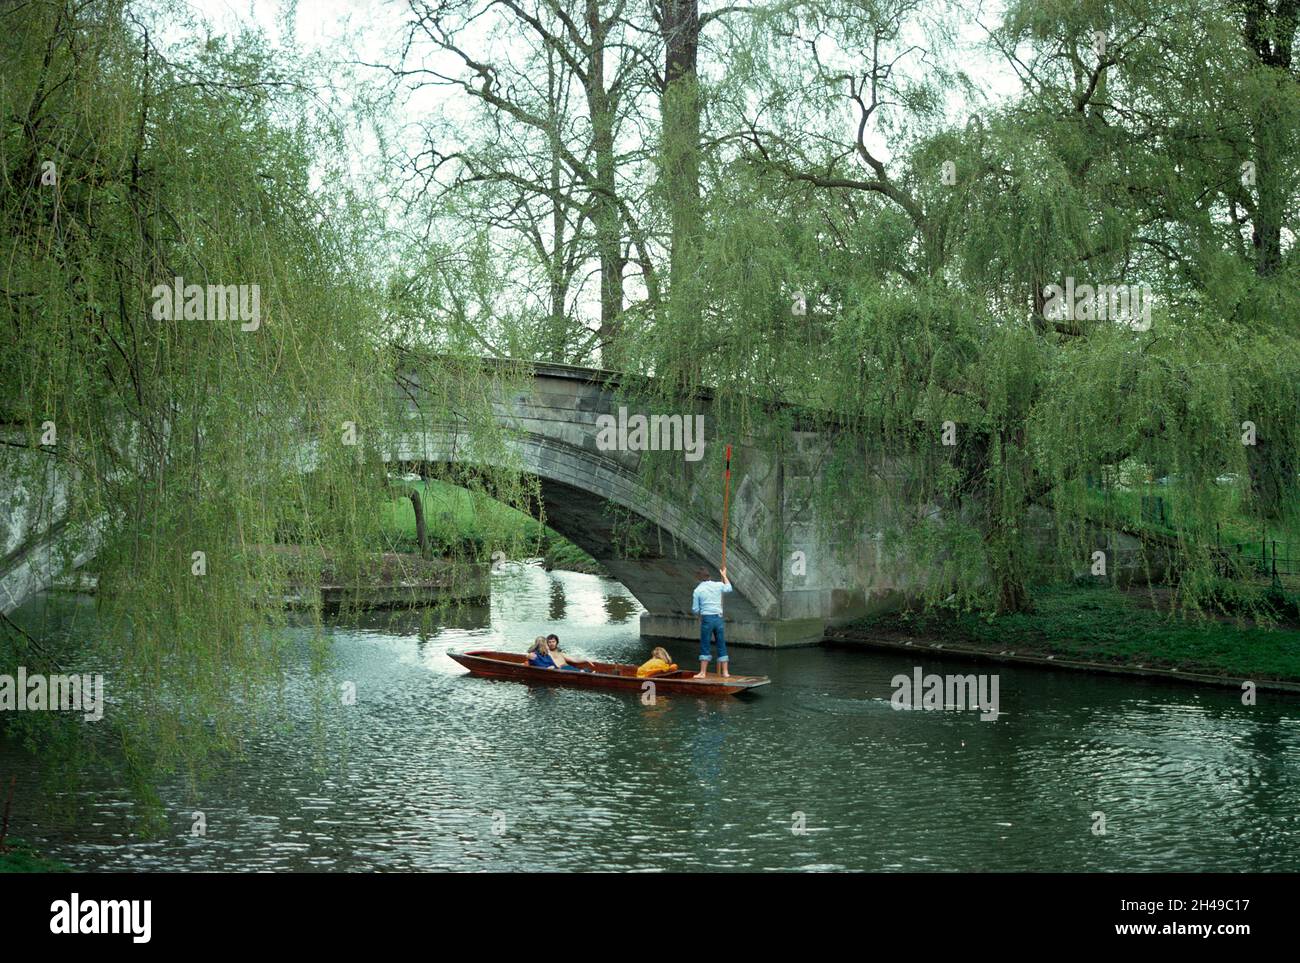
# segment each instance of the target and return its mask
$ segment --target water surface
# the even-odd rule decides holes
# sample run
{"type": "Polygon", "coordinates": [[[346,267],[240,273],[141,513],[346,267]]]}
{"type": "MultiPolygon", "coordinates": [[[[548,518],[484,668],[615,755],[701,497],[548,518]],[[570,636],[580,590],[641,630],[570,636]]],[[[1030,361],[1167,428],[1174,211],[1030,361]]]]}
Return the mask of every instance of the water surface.
{"type": "MultiPolygon", "coordinates": [[[[128,792],[93,773],[73,824],[56,821],[41,804],[31,759],[13,745],[0,745],[0,773],[21,772],[12,831],[77,869],[92,870],[986,870],[1300,870],[1300,701],[1263,694],[1248,708],[1230,691],[923,658],[925,672],[1000,673],[1001,718],[983,723],[975,712],[896,711],[890,704],[892,676],[912,673],[915,657],[830,648],[732,651],[736,672],[771,675],[774,684],[747,697],[715,699],[662,695],[649,707],[633,694],[537,687],[471,678],[446,653],[472,647],[524,649],[533,636],[555,630],[568,651],[612,661],[643,661],[653,643],[638,638],[639,606],[619,583],[590,576],[514,565],[494,576],[492,605],[431,626],[416,615],[370,615],[330,627],[336,660],[329,689],[352,682],[357,702],[313,713],[305,650],[285,680],[285,718],[255,731],[244,759],[218,773],[195,800],[179,781],[163,792],[172,832],[149,842],[132,837],[128,792]],[[206,836],[190,835],[195,810],[206,815],[206,836]]],[[[21,615],[58,619],[87,608],[45,596],[21,615]]],[[[669,645],[678,662],[690,662],[692,642],[669,645]]]]}

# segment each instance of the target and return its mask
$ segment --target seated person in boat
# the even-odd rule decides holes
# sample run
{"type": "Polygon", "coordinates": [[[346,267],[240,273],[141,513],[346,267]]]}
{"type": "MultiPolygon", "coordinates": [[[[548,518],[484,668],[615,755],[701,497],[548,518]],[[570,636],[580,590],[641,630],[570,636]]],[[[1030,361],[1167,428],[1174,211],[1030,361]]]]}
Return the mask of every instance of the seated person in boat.
{"type": "Polygon", "coordinates": [[[558,668],[557,664],[551,657],[546,637],[538,635],[527,652],[527,662],[531,667],[553,669],[558,668]]]}
{"type": "Polygon", "coordinates": [[[636,674],[638,678],[647,678],[656,675],[678,670],[678,665],[671,662],[671,657],[663,647],[656,647],[653,651],[650,660],[638,667],[636,674]]]}
{"type": "Polygon", "coordinates": [[[545,637],[549,654],[557,668],[572,671],[583,671],[590,672],[594,671],[593,665],[590,661],[566,655],[561,651],[558,635],[552,634],[545,637]],[[578,668],[584,664],[587,668],[578,668]]]}

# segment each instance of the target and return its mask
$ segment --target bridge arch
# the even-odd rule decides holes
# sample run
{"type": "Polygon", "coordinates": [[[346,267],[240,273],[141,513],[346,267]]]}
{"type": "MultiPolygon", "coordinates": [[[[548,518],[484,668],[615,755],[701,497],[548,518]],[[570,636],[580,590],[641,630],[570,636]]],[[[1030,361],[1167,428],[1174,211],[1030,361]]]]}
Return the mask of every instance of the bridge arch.
{"type": "MultiPolygon", "coordinates": [[[[688,620],[696,569],[703,564],[715,569],[721,554],[721,531],[711,520],[699,518],[683,506],[648,490],[636,473],[593,449],[538,434],[526,434],[507,442],[508,456],[478,455],[451,431],[406,435],[390,449],[392,460],[404,462],[455,463],[517,469],[539,477],[547,524],[598,560],[651,614],[688,620]],[[650,530],[645,546],[631,558],[621,553],[609,505],[617,506],[649,524],[650,530]]],[[[729,620],[749,621],[772,617],[780,609],[779,589],[742,547],[728,543],[728,573],[735,589],[726,601],[729,620]]]]}
{"type": "MultiPolygon", "coordinates": [[[[722,512],[718,459],[684,460],[671,485],[651,486],[643,477],[640,451],[603,449],[597,422],[636,403],[621,386],[629,375],[537,362],[521,372],[515,364],[484,359],[491,416],[505,432],[499,442],[477,441],[447,417],[444,401],[425,409],[424,387],[417,372],[399,370],[394,378],[395,421],[372,427],[380,450],[389,462],[452,462],[521,471],[539,478],[549,524],[601,562],[646,607],[640,621],[643,636],[698,638],[698,624],[689,611],[696,568],[720,561],[722,512]],[[649,525],[643,548],[634,553],[621,552],[611,505],[649,525]]],[[[727,567],[736,591],[727,599],[728,641],[761,646],[816,644],[826,625],[852,619],[908,590],[910,575],[895,560],[882,558],[870,530],[863,530],[856,546],[844,550],[843,539],[827,540],[808,496],[830,444],[823,425],[800,416],[779,445],[761,445],[743,437],[735,438],[727,567]]],[[[52,552],[69,541],[55,524],[29,525],[12,513],[0,565],[0,600],[6,612],[50,583],[52,552]]],[[[672,401],[673,414],[704,419],[699,439],[719,440],[706,392],[672,401]]],[[[308,471],[318,455],[319,439],[305,439],[300,465],[308,471]]],[[[77,542],[78,564],[94,550],[77,542]]],[[[892,511],[886,504],[880,525],[886,523],[892,511]]],[[[880,480],[896,489],[886,472],[880,480]]]]}

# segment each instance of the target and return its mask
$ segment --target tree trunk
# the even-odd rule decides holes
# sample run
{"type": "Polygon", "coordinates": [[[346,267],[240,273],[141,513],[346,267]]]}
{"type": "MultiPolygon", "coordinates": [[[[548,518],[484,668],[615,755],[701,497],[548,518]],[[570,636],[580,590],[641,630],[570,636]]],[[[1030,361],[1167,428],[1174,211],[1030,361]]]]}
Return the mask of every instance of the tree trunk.
{"type": "Polygon", "coordinates": [[[700,104],[697,71],[699,29],[698,0],[662,0],[665,49],[665,86],[661,100],[663,182],[670,215],[670,277],[674,293],[693,265],[692,254],[698,238],[701,219],[699,173],[700,104]]]}
{"type": "MultiPolygon", "coordinates": [[[[702,294],[698,277],[701,227],[700,166],[700,102],[697,71],[699,28],[698,0],[661,0],[662,28],[665,50],[665,84],[661,99],[661,185],[670,223],[669,277],[670,281],[669,314],[674,332],[697,334],[702,312],[702,294]]],[[[700,381],[700,359],[696,352],[687,350],[682,379],[691,387],[700,381]]]]}
{"type": "Polygon", "coordinates": [[[586,92],[592,127],[596,172],[594,208],[597,252],[600,264],[601,288],[599,334],[601,345],[601,365],[607,368],[618,368],[622,362],[620,319],[623,306],[623,268],[621,219],[617,205],[614,144],[615,109],[605,85],[605,64],[606,42],[609,23],[601,19],[599,0],[586,0],[586,16],[591,45],[587,76],[586,92]]]}
{"type": "Polygon", "coordinates": [[[562,123],[560,100],[560,80],[557,74],[554,52],[548,50],[548,87],[550,167],[548,185],[550,189],[552,248],[549,270],[549,302],[550,326],[544,347],[547,359],[561,364],[569,361],[566,350],[569,342],[567,303],[569,279],[565,264],[567,225],[563,188],[560,131],[562,123]]]}
{"type": "Polygon", "coordinates": [[[1300,19],[1300,4],[1295,0],[1279,0],[1274,10],[1263,0],[1247,0],[1243,4],[1245,41],[1257,61],[1263,82],[1262,98],[1253,114],[1253,145],[1255,152],[1257,201],[1253,232],[1257,276],[1266,277],[1274,274],[1281,268],[1281,238],[1286,205],[1285,147],[1280,140],[1284,120],[1280,103],[1288,99],[1288,88],[1295,82],[1292,70],[1293,46],[1300,19]]]}
{"type": "Polygon", "coordinates": [[[1282,227],[1285,213],[1287,175],[1279,169],[1281,156],[1286,150],[1279,143],[1283,120],[1272,98],[1282,96],[1282,91],[1264,95],[1269,98],[1257,111],[1254,143],[1256,154],[1256,177],[1257,201],[1252,238],[1255,255],[1255,269],[1257,276],[1268,277],[1277,273],[1282,263],[1282,227]]]}
{"type": "Polygon", "coordinates": [[[422,489],[414,488],[409,494],[413,507],[416,526],[417,541],[421,558],[428,558],[429,552],[427,530],[422,499],[422,489]]]}
{"type": "Polygon", "coordinates": [[[1286,502],[1287,479],[1295,477],[1297,469],[1284,444],[1279,444],[1263,437],[1257,437],[1256,444],[1246,448],[1251,500],[1256,511],[1265,518],[1279,518],[1283,515],[1286,502]]]}
{"type": "Polygon", "coordinates": [[[1029,503],[1024,494],[1028,460],[1025,452],[1027,439],[1023,419],[1017,427],[1001,429],[996,440],[996,453],[987,452],[988,468],[986,475],[987,523],[985,544],[998,615],[1034,611],[1026,584],[1028,575],[1024,529],[1027,524],[1029,503]]]}
{"type": "Polygon", "coordinates": [[[1033,611],[1033,606],[1022,578],[1010,571],[995,573],[997,580],[997,610],[998,614],[1028,613],[1033,611]]]}

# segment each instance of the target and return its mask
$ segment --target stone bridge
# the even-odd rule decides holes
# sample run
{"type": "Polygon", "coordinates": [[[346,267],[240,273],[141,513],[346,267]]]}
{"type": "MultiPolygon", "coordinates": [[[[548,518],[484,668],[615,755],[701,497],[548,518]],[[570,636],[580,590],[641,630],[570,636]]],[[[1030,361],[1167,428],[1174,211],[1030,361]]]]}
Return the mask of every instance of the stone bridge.
{"type": "MultiPolygon", "coordinates": [[[[721,556],[723,439],[717,439],[707,397],[683,400],[671,412],[638,410],[611,372],[542,363],[531,365],[532,377],[494,379],[493,409],[507,440],[492,452],[475,448],[466,431],[425,422],[417,379],[401,374],[404,424],[385,427],[381,447],[389,461],[407,464],[447,462],[514,467],[539,478],[547,524],[591,554],[643,604],[642,635],[682,639],[698,637],[696,619],[689,613],[696,568],[704,563],[716,568],[721,556]],[[621,405],[632,415],[670,414],[703,419],[703,450],[652,455],[603,444],[598,418],[617,415],[621,405]],[[647,485],[642,457],[672,458],[669,480],[647,485]],[[634,549],[625,536],[630,519],[640,523],[634,549]]],[[[826,627],[896,600],[909,586],[900,565],[882,560],[878,534],[864,530],[839,552],[828,545],[808,500],[826,442],[819,426],[796,421],[777,451],[765,450],[747,438],[734,438],[727,566],[735,591],[726,599],[728,642],[760,646],[815,644],[826,627]]],[[[96,537],[81,531],[70,551],[61,532],[61,488],[53,478],[43,491],[22,492],[0,515],[0,605],[6,613],[49,585],[62,569],[83,564],[94,553],[96,537]]],[[[0,479],[0,490],[17,496],[15,487],[0,479]]],[[[872,483],[893,485],[877,472],[872,483]]]]}
{"type": "MultiPolygon", "coordinates": [[[[640,622],[643,636],[698,639],[697,620],[689,613],[696,569],[704,563],[716,567],[721,557],[724,441],[716,436],[706,397],[682,402],[671,412],[641,408],[621,391],[617,374],[591,369],[540,363],[532,365],[532,377],[513,390],[502,386],[493,402],[497,419],[510,430],[508,453],[478,454],[465,434],[443,427],[392,435],[387,458],[404,463],[447,462],[512,465],[539,478],[546,523],[601,562],[647,609],[640,622]],[[648,487],[640,464],[645,452],[612,449],[601,435],[601,416],[616,419],[622,406],[630,417],[668,414],[703,418],[703,456],[690,461],[682,451],[669,456],[678,464],[671,481],[648,487]],[[634,551],[619,530],[630,516],[645,523],[634,551]]],[[[865,531],[848,553],[834,551],[821,536],[807,498],[826,441],[817,426],[796,424],[779,453],[763,450],[746,439],[728,439],[733,446],[727,565],[734,592],[725,599],[729,642],[768,647],[817,643],[828,625],[849,620],[881,604],[895,600],[905,580],[902,573],[886,571],[880,563],[878,535],[865,531]]],[[[418,390],[407,405],[411,421],[418,420],[418,390]]]]}

